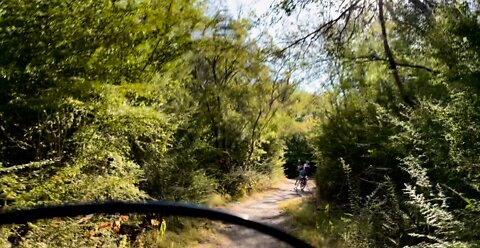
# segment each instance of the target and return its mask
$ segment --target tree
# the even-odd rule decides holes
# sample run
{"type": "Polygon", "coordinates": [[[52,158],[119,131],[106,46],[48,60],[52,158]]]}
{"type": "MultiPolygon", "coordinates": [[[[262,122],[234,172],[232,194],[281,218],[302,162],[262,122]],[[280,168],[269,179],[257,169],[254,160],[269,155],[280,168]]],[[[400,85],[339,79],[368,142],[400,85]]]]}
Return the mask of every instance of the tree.
{"type": "MultiPolygon", "coordinates": [[[[232,184],[247,184],[250,179],[246,178],[239,181],[234,178],[242,178],[245,173],[256,172],[269,177],[274,166],[281,157],[275,158],[281,147],[271,145],[279,138],[268,134],[275,131],[274,119],[277,112],[292,92],[292,86],[287,75],[282,72],[272,72],[265,63],[265,56],[255,42],[247,38],[248,25],[244,22],[232,20],[220,14],[203,30],[204,36],[196,41],[195,49],[190,56],[193,65],[192,72],[193,80],[187,87],[191,93],[196,110],[192,114],[192,121],[199,125],[200,137],[205,137],[209,149],[204,149],[201,161],[206,165],[208,171],[220,178],[221,183],[233,180],[232,184]],[[272,164],[263,162],[273,159],[272,164]]],[[[243,187],[232,186],[226,183],[227,192],[236,190],[243,187]]]]}
{"type": "MultiPolygon", "coordinates": [[[[478,226],[472,223],[471,219],[478,211],[477,201],[478,189],[475,182],[478,175],[470,169],[477,163],[475,158],[470,156],[476,148],[465,137],[477,137],[477,131],[471,124],[477,122],[475,112],[479,106],[474,100],[478,92],[478,70],[476,40],[478,35],[477,6],[471,3],[454,4],[447,2],[419,1],[398,2],[394,1],[358,2],[344,1],[352,10],[345,6],[337,19],[316,31],[322,38],[332,63],[330,80],[334,82],[324,95],[324,99],[331,102],[329,111],[320,116],[318,123],[313,132],[312,146],[319,165],[316,182],[322,199],[353,216],[347,220],[348,226],[344,231],[349,237],[342,240],[348,246],[411,246],[422,247],[447,246],[476,246],[478,242],[467,230],[478,230],[478,226]],[[355,29],[355,14],[365,10],[362,15],[372,18],[368,25],[362,27],[361,31],[355,29]],[[403,93],[395,94],[399,89],[414,99],[414,104],[409,104],[403,93]],[[389,79],[393,69],[394,80],[389,79]]],[[[315,34],[306,35],[296,44],[313,41],[315,34]]]]}
{"type": "MultiPolygon", "coordinates": [[[[399,61],[397,57],[404,57],[404,54],[395,56],[396,48],[392,49],[389,40],[396,37],[388,34],[387,25],[399,26],[403,28],[410,28],[416,30],[425,30],[424,26],[428,26],[432,22],[431,11],[439,5],[433,1],[423,1],[415,0],[403,2],[387,1],[380,0],[376,1],[342,1],[341,3],[304,0],[297,1],[287,0],[279,3],[277,7],[284,10],[289,16],[295,11],[311,4],[315,5],[324,14],[320,18],[317,28],[293,40],[283,51],[296,46],[306,47],[316,42],[326,42],[324,46],[333,57],[338,58],[335,54],[343,54],[343,61],[384,62],[388,65],[399,93],[404,102],[412,108],[415,104],[414,93],[409,91],[399,73],[399,67],[421,69],[433,72],[434,70],[425,65],[421,65],[405,61],[399,61]],[[375,39],[375,35],[370,38],[368,30],[378,32],[376,25],[380,25],[381,42],[383,46],[383,52],[368,49],[364,54],[351,53],[349,44],[352,42],[375,39]],[[402,11],[409,8],[413,11],[402,11]]],[[[417,43],[412,43],[412,48],[417,43]]],[[[402,50],[397,52],[406,52],[402,50]]]]}

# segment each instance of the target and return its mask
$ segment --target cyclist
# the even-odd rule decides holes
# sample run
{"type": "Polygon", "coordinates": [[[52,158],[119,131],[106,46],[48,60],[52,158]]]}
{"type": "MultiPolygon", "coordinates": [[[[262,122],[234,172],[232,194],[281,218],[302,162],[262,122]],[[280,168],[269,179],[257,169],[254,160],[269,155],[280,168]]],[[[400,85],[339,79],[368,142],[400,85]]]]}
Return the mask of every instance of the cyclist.
{"type": "Polygon", "coordinates": [[[295,187],[297,187],[301,181],[303,179],[307,180],[307,173],[308,167],[305,166],[306,162],[303,166],[302,164],[298,165],[297,170],[299,174],[297,178],[295,183],[295,187]]]}

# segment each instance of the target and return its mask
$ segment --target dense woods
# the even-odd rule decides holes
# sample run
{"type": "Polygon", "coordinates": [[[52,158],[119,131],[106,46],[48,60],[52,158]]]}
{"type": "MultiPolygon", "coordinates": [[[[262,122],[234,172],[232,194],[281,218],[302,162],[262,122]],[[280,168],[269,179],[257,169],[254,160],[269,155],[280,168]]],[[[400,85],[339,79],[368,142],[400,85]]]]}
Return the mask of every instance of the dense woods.
{"type": "Polygon", "coordinates": [[[316,178],[321,203],[316,222],[310,225],[325,235],[319,239],[317,244],[353,247],[476,247],[480,244],[479,233],[479,170],[478,166],[479,104],[479,16],[478,1],[438,1],[432,0],[386,1],[343,1],[285,0],[276,7],[288,15],[293,15],[313,5],[319,9],[320,16],[311,31],[299,33],[291,43],[290,49],[308,50],[318,56],[314,59],[306,58],[313,65],[321,63],[327,68],[331,82],[321,99],[329,104],[319,106],[321,114],[309,140],[318,163],[316,178]]]}
{"type": "MultiPolygon", "coordinates": [[[[294,16],[313,6],[319,11],[302,30],[287,35],[286,46],[250,38],[253,21],[233,18],[226,13],[209,11],[206,3],[188,0],[169,1],[143,0],[137,1],[1,0],[0,10],[0,212],[44,205],[113,200],[141,201],[160,200],[205,204],[214,196],[235,199],[265,188],[278,178],[296,176],[295,166],[306,161],[316,164],[317,203],[305,202],[311,216],[303,227],[318,234],[314,245],[356,247],[475,247],[480,245],[480,165],[480,110],[480,29],[478,1],[409,0],[348,0],[342,1],[282,0],[272,4],[274,19],[294,16]],[[299,90],[299,78],[294,76],[300,65],[313,78],[326,80],[320,93],[314,94],[299,90]]],[[[182,220],[159,216],[132,215],[128,216],[95,215],[57,219],[0,227],[0,247],[43,247],[50,246],[125,247],[149,247],[160,244],[165,230],[182,230],[182,220]]]]}
{"type": "MultiPolygon", "coordinates": [[[[270,68],[267,64],[275,61],[248,37],[249,22],[241,20],[234,20],[221,13],[211,16],[205,15],[205,5],[192,1],[49,1],[27,1],[8,0],[0,2],[0,96],[0,201],[2,210],[8,210],[55,204],[110,200],[162,200],[202,203],[212,195],[219,194],[237,198],[266,186],[282,174],[284,130],[291,114],[286,112],[293,105],[294,83],[287,70],[270,68]]],[[[37,247],[41,244],[87,246],[116,244],[126,236],[98,226],[119,216],[95,216],[88,219],[67,219],[1,228],[0,246],[16,245],[37,247]]]]}

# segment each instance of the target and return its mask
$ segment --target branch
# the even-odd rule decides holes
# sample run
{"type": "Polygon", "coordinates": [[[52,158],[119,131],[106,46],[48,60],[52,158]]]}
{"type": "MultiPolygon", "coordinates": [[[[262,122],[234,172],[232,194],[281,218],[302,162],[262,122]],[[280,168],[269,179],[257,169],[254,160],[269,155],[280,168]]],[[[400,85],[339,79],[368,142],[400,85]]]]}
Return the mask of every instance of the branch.
{"type": "Polygon", "coordinates": [[[264,109],[260,109],[260,110],[255,120],[254,124],[252,128],[251,139],[250,150],[248,154],[248,158],[247,161],[250,162],[253,152],[254,152],[255,140],[256,129],[259,123],[260,117],[262,116],[263,110],[264,109]]]}
{"type": "Polygon", "coordinates": [[[59,157],[54,159],[52,159],[40,161],[31,162],[26,164],[10,166],[11,167],[1,168],[0,166],[0,174],[3,173],[8,173],[26,169],[29,168],[37,168],[37,169],[45,166],[54,164],[60,161],[59,157]]]}
{"type": "MultiPolygon", "coordinates": [[[[374,54],[371,54],[373,55],[354,57],[352,58],[346,58],[351,61],[368,62],[383,61],[387,61],[389,60],[385,58],[381,58],[374,54]],[[363,60],[364,61],[359,61],[359,60],[363,60]]],[[[440,72],[437,70],[435,70],[425,66],[421,65],[411,64],[403,62],[398,62],[397,60],[396,64],[397,66],[402,67],[414,68],[418,69],[422,69],[435,74],[437,74],[440,72]]]]}
{"type": "Polygon", "coordinates": [[[281,50],[279,51],[282,53],[287,50],[299,44],[304,42],[311,37],[316,37],[319,33],[329,31],[332,27],[332,26],[342,19],[346,14],[351,12],[356,6],[358,4],[359,0],[350,5],[347,9],[346,9],[336,18],[325,23],[319,27],[315,30],[309,33],[305,36],[296,40],[281,50]]]}

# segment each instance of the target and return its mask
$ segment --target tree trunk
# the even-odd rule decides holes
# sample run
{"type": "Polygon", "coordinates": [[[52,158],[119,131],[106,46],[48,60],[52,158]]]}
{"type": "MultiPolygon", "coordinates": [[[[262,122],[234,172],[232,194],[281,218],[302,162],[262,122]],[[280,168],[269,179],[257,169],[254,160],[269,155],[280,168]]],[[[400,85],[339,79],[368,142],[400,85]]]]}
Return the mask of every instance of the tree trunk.
{"type": "Polygon", "coordinates": [[[379,19],[381,27],[382,36],[385,53],[388,61],[389,67],[392,72],[395,82],[399,90],[401,96],[405,103],[409,105],[410,107],[414,107],[415,104],[413,100],[410,95],[408,95],[405,91],[404,85],[399,75],[396,60],[395,62],[394,56],[389,44],[388,39],[385,22],[384,13],[383,9],[384,5],[383,0],[379,0],[378,4],[379,10],[379,19]]]}

